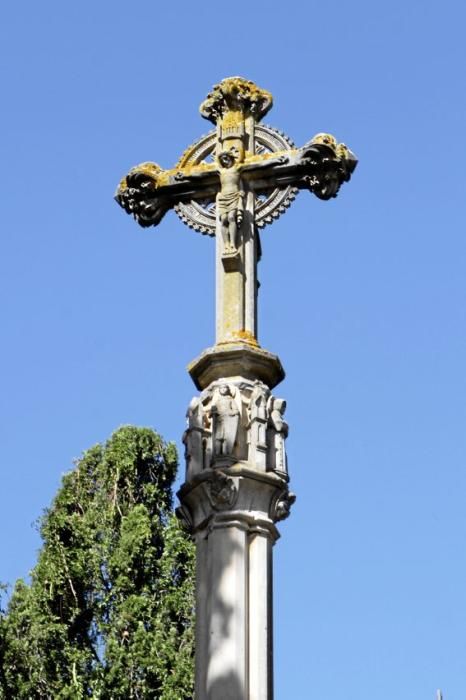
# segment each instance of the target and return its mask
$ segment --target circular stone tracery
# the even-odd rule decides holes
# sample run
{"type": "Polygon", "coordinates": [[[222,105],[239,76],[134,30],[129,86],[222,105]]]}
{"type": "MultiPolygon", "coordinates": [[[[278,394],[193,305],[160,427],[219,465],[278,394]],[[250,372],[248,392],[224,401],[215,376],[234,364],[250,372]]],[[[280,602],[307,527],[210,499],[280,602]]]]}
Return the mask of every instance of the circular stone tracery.
{"type": "MultiPolygon", "coordinates": [[[[298,188],[289,185],[284,187],[278,187],[256,192],[255,213],[255,222],[258,227],[262,228],[277,219],[290,205],[298,193],[298,188]]],[[[216,204],[214,200],[197,201],[193,200],[188,203],[181,203],[175,206],[175,211],[180,219],[191,228],[206,235],[215,236],[216,228],[216,204]]],[[[294,144],[286,135],[274,128],[266,125],[256,124],[255,129],[256,154],[273,153],[294,148],[294,144]]],[[[182,168],[188,165],[197,165],[203,162],[210,162],[214,159],[217,137],[217,131],[213,130],[201,138],[184,152],[176,167],[182,168]]]]}

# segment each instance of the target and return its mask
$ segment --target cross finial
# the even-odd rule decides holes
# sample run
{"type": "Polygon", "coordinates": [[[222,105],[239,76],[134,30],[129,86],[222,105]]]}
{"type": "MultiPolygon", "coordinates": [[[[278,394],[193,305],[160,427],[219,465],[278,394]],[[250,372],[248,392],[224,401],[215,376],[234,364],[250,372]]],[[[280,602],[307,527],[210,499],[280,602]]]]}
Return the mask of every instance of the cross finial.
{"type": "Polygon", "coordinates": [[[250,115],[254,116],[255,121],[259,121],[272,108],[273,100],[271,93],[258,87],[254,82],[241,77],[240,76],[226,78],[214,87],[200,106],[200,113],[205,118],[216,124],[229,112],[241,113],[246,117],[250,115]]]}

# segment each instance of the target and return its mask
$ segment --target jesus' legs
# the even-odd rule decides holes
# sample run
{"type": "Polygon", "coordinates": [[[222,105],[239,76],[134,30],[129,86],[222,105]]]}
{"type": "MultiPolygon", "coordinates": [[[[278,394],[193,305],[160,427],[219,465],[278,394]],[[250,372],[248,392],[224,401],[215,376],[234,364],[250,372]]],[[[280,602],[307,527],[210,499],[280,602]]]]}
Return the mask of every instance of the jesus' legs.
{"type": "Polygon", "coordinates": [[[228,220],[229,240],[229,244],[232,249],[235,250],[237,249],[237,213],[236,209],[228,212],[228,220]]]}

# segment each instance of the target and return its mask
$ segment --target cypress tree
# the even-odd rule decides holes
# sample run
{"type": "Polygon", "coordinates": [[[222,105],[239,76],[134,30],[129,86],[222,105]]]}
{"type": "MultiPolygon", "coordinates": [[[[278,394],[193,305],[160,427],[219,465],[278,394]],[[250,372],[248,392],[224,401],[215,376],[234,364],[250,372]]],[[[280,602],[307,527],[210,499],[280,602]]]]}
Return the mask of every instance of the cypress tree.
{"type": "Polygon", "coordinates": [[[177,456],[174,444],[167,444],[151,429],[126,426],[116,431],[105,444],[92,447],[78,460],[74,469],[63,477],[62,484],[50,508],[46,510],[40,522],[43,545],[29,583],[17,581],[6,611],[0,612],[0,696],[1,700],[46,698],[52,700],[95,698],[102,700],[144,699],[189,700],[193,697],[193,579],[194,557],[193,544],[181,528],[173,512],[172,487],[177,468],[177,456]]]}

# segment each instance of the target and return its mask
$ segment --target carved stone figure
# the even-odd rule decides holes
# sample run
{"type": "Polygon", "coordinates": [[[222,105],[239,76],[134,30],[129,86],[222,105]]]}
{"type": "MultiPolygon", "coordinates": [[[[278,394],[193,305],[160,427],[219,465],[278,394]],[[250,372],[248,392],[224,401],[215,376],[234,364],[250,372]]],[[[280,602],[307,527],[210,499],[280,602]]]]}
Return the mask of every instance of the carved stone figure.
{"type": "Polygon", "coordinates": [[[244,192],[241,187],[240,171],[236,165],[234,154],[228,151],[224,151],[220,155],[218,159],[220,167],[220,180],[221,188],[216,201],[219,220],[223,242],[223,250],[224,254],[230,254],[236,252],[238,245],[238,228],[241,224],[243,219],[244,199],[244,192]]]}
{"type": "Polygon", "coordinates": [[[260,381],[256,379],[251,391],[247,407],[248,425],[247,423],[248,461],[261,471],[266,471],[267,455],[267,399],[270,393],[269,389],[260,381]]]}
{"type": "Polygon", "coordinates": [[[218,389],[217,397],[214,400],[210,409],[212,424],[213,457],[224,456],[233,456],[239,426],[240,412],[234,399],[235,389],[226,384],[222,384],[218,389]]]}
{"type": "Polygon", "coordinates": [[[185,453],[187,465],[187,477],[190,478],[203,470],[206,466],[205,462],[206,444],[204,436],[204,420],[203,409],[199,399],[193,398],[190,403],[186,414],[187,418],[188,427],[183,436],[183,441],[185,445],[185,453]]]}
{"type": "Polygon", "coordinates": [[[250,421],[251,430],[255,431],[254,438],[256,443],[261,444],[265,446],[266,442],[267,408],[267,389],[261,382],[256,381],[250,397],[248,410],[250,421]]]}
{"type": "Polygon", "coordinates": [[[250,396],[249,407],[251,421],[256,418],[263,420],[267,418],[266,404],[267,402],[267,394],[270,393],[265,385],[258,380],[256,380],[250,396]]]}
{"type": "Polygon", "coordinates": [[[270,432],[270,453],[273,470],[286,474],[287,472],[287,463],[285,445],[285,440],[288,435],[288,425],[283,416],[286,409],[286,400],[271,397],[269,401],[269,424],[272,429],[270,432]]]}
{"type": "Polygon", "coordinates": [[[286,438],[288,434],[288,425],[284,419],[283,416],[286,409],[286,401],[283,399],[274,398],[271,408],[270,417],[272,423],[274,427],[277,432],[284,435],[286,438]]]}
{"type": "Polygon", "coordinates": [[[207,468],[219,466],[223,457],[225,466],[234,462],[246,462],[259,471],[273,471],[281,475],[287,475],[287,464],[285,441],[288,434],[288,425],[284,417],[286,406],[285,400],[272,396],[269,387],[260,380],[241,380],[228,382],[221,380],[213,382],[199,397],[192,399],[187,412],[188,426],[183,436],[187,465],[187,481],[207,468]]]}

